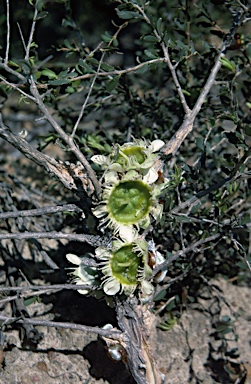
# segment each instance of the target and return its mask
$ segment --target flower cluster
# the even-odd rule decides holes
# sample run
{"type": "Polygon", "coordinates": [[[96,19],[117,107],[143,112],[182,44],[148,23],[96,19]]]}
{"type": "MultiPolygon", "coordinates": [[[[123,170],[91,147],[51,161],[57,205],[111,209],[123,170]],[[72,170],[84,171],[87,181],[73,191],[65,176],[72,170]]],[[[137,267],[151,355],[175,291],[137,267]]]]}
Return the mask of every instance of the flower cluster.
{"type": "Polygon", "coordinates": [[[98,155],[92,157],[92,160],[106,170],[105,175],[105,185],[101,202],[93,211],[96,217],[101,218],[101,224],[113,229],[115,234],[120,232],[120,228],[135,226],[138,230],[142,228],[146,229],[150,224],[151,215],[155,220],[159,220],[162,214],[162,205],[158,203],[158,198],[166,183],[158,183],[159,174],[153,167],[157,155],[156,153],[165,143],[160,140],[156,140],[151,143],[149,143],[144,140],[135,140],[134,143],[127,143],[122,146],[117,146],[109,157],[98,155]]]}
{"type": "MultiPolygon", "coordinates": [[[[95,252],[99,267],[91,267],[82,263],[80,258],[71,254],[67,255],[68,260],[78,266],[73,273],[76,283],[89,285],[90,289],[79,290],[79,292],[85,294],[96,286],[101,286],[106,294],[110,296],[120,293],[131,294],[139,287],[144,298],[152,294],[153,290],[152,284],[148,281],[154,267],[164,261],[162,254],[158,252],[150,250],[150,244],[140,235],[140,231],[148,228],[152,220],[160,220],[162,213],[162,206],[159,201],[160,194],[167,185],[168,181],[161,176],[153,167],[156,160],[157,153],[165,143],[160,140],[149,141],[136,139],[131,143],[127,143],[121,146],[117,145],[109,156],[97,155],[92,157],[92,161],[100,166],[104,173],[104,185],[101,202],[93,209],[93,213],[100,221],[101,228],[107,228],[113,232],[113,241],[111,247],[98,247],[95,252]],[[150,254],[153,259],[149,260],[150,254]]],[[[157,281],[159,281],[165,277],[164,271],[157,281]]]]}

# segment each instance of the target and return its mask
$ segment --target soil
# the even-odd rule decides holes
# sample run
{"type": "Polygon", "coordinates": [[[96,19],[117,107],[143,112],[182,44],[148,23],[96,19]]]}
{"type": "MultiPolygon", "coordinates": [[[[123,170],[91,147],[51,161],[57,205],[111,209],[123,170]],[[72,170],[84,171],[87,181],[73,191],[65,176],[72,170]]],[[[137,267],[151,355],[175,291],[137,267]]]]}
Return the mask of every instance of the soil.
{"type": "MultiPolygon", "coordinates": [[[[190,304],[184,309],[181,317],[170,330],[164,331],[158,328],[152,338],[155,354],[162,372],[166,375],[165,384],[196,383],[210,384],[217,383],[251,383],[251,329],[250,325],[251,315],[250,288],[237,286],[221,278],[209,282],[214,292],[209,296],[206,288],[198,296],[198,303],[190,304]],[[223,316],[229,316],[233,322],[233,326],[226,339],[216,334],[217,320],[223,316]],[[225,353],[236,348],[240,357],[232,358],[225,353]]],[[[23,340],[21,329],[11,329],[4,332],[6,337],[4,344],[4,349],[0,355],[1,360],[0,379],[0,384],[73,384],[88,383],[133,384],[134,380],[122,362],[115,362],[108,356],[104,342],[97,336],[83,332],[74,330],[46,327],[36,327],[41,339],[34,348],[23,340]]],[[[103,303],[91,298],[85,298],[74,291],[58,294],[56,309],[58,318],[63,316],[66,322],[71,318],[74,322],[87,323],[94,322],[99,325],[106,322],[112,323],[116,322],[113,311],[103,303]]],[[[37,316],[41,315],[48,320],[52,318],[50,311],[53,304],[35,303],[29,306],[29,310],[37,316]]],[[[2,313],[8,315],[8,305],[2,313]]]]}

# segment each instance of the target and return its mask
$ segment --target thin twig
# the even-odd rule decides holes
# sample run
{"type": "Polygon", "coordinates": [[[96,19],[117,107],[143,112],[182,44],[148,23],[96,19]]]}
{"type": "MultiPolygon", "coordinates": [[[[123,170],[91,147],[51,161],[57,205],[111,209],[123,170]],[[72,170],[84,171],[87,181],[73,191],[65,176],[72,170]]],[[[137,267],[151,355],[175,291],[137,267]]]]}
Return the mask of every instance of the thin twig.
{"type": "MultiPolygon", "coordinates": [[[[76,131],[81,120],[83,116],[84,112],[85,109],[89,100],[91,94],[98,75],[100,71],[103,60],[106,54],[106,50],[103,50],[101,57],[99,61],[98,67],[90,86],[84,103],[83,104],[77,120],[74,126],[71,136],[72,140],[74,138],[76,131]]],[[[127,26],[128,22],[127,22],[122,25],[118,27],[118,29],[114,35],[107,45],[107,47],[110,47],[115,39],[116,39],[121,30],[126,26],[127,26]]]]}
{"type": "MultiPolygon", "coordinates": [[[[26,82],[26,78],[20,73],[16,71],[9,67],[6,63],[0,62],[0,68],[4,69],[7,73],[8,72],[16,77],[24,83],[26,82]]],[[[0,79],[1,79],[3,83],[6,83],[6,79],[4,79],[1,75],[0,79]]],[[[12,83],[7,84],[10,85],[12,88],[12,83]]],[[[14,83],[13,86],[16,86],[14,83]]],[[[16,89],[18,90],[21,88],[16,89]]]]}
{"type": "Polygon", "coordinates": [[[77,206],[74,204],[65,204],[61,206],[50,206],[37,209],[26,210],[11,212],[4,212],[0,213],[0,219],[4,219],[22,217],[31,217],[49,214],[53,213],[64,212],[64,211],[71,212],[77,211],[82,212],[82,209],[77,206]]]}
{"type": "Polygon", "coordinates": [[[6,46],[5,59],[4,61],[5,65],[8,65],[9,58],[10,40],[10,11],[9,0],[6,0],[6,25],[7,29],[6,40],[6,46]]]}
{"type": "Polygon", "coordinates": [[[28,239],[44,239],[42,238],[51,239],[65,239],[71,241],[87,242],[89,244],[95,246],[101,245],[102,241],[100,236],[81,234],[73,234],[58,232],[26,232],[22,233],[7,233],[5,234],[1,233],[0,236],[0,240],[7,239],[13,239],[17,240],[28,239]]]}
{"type": "MultiPolygon", "coordinates": [[[[21,89],[20,88],[20,87],[15,84],[11,83],[7,80],[4,77],[0,76],[0,80],[4,81],[2,82],[4,83],[13,89],[17,91],[23,95],[30,100],[32,100],[34,102],[36,101],[35,98],[30,95],[21,89]]],[[[22,76],[20,77],[18,77],[22,80],[26,79],[22,76]]],[[[17,74],[15,73],[17,72],[13,71],[15,75],[17,74]]],[[[9,71],[10,73],[12,72],[10,71],[9,71]]],[[[1,68],[1,64],[0,66],[1,68]]]]}
{"type": "Polygon", "coordinates": [[[154,276],[164,269],[170,264],[175,261],[180,257],[190,252],[200,252],[201,250],[197,248],[206,243],[211,242],[215,240],[220,238],[223,235],[219,233],[218,233],[216,234],[200,240],[192,244],[186,248],[174,254],[173,256],[166,260],[155,268],[153,272],[153,274],[154,276]]]}
{"type": "Polygon", "coordinates": [[[75,155],[84,167],[96,191],[96,195],[100,197],[101,190],[101,186],[92,168],[89,163],[85,157],[81,152],[74,142],[72,137],[67,134],[59,125],[48,110],[43,101],[41,96],[38,91],[37,87],[32,76],[30,78],[31,84],[30,89],[32,94],[36,100],[36,103],[46,119],[48,120],[51,125],[60,136],[68,145],[70,149],[75,155]]]}
{"type": "Polygon", "coordinates": [[[17,21],[17,25],[21,39],[23,46],[23,47],[26,52],[26,45],[22,30],[20,25],[17,21]]]}
{"type": "Polygon", "coordinates": [[[72,284],[57,284],[53,285],[47,285],[35,286],[31,285],[23,287],[7,287],[1,288],[0,286],[0,292],[4,293],[10,291],[20,292],[18,294],[10,296],[0,300],[0,305],[5,304],[14,300],[19,297],[27,298],[30,297],[38,296],[46,294],[50,294],[58,292],[64,290],[64,289],[69,290],[75,290],[90,289],[90,285],[78,284],[80,285],[72,284]]]}
{"type": "Polygon", "coordinates": [[[38,13],[37,4],[38,6],[38,1],[36,1],[34,12],[31,28],[29,36],[29,39],[26,48],[25,60],[28,61],[29,59],[30,50],[33,39],[34,33],[35,32],[36,18],[38,13]]]}
{"type": "Polygon", "coordinates": [[[169,55],[168,48],[165,43],[166,42],[163,42],[161,37],[158,32],[152,25],[151,21],[150,20],[144,11],[139,5],[135,4],[133,4],[134,8],[135,8],[141,13],[144,18],[146,22],[152,29],[155,36],[158,40],[162,48],[164,54],[165,60],[171,73],[172,77],[182,104],[184,111],[186,115],[190,114],[191,111],[187,103],[176,73],[175,68],[172,64],[171,60],[169,55]]]}
{"type": "Polygon", "coordinates": [[[127,74],[133,72],[135,72],[145,66],[153,64],[162,63],[165,61],[165,58],[157,58],[139,64],[133,67],[128,68],[123,70],[118,70],[103,72],[87,74],[72,78],[68,79],[70,81],[83,80],[91,78],[97,75],[97,77],[105,77],[115,75],[121,76],[119,75],[127,74]]]}
{"type": "Polygon", "coordinates": [[[94,76],[90,86],[85,100],[83,104],[77,120],[74,126],[72,133],[70,137],[73,139],[75,135],[80,122],[83,116],[85,109],[90,97],[95,83],[103,61],[105,54],[105,52],[103,52],[99,62],[97,70],[94,76]]]}
{"type": "Polygon", "coordinates": [[[123,335],[121,331],[117,330],[108,329],[108,330],[97,327],[85,326],[85,325],[69,323],[67,322],[56,322],[44,320],[26,319],[21,319],[16,317],[12,317],[4,316],[0,315],[0,321],[4,321],[4,325],[12,324],[14,322],[20,324],[29,324],[39,326],[51,327],[78,330],[85,332],[92,333],[102,336],[106,337],[110,337],[115,339],[124,340],[123,335]]]}
{"type": "Polygon", "coordinates": [[[74,284],[55,284],[51,285],[29,285],[25,286],[7,287],[0,287],[0,292],[13,292],[11,291],[20,292],[24,292],[22,293],[24,296],[28,295],[28,291],[39,291],[37,292],[31,292],[29,295],[39,295],[44,293],[45,292],[47,293],[56,290],[65,290],[63,289],[70,290],[74,290],[85,289],[90,286],[89,285],[79,284],[78,285],[74,284]]]}

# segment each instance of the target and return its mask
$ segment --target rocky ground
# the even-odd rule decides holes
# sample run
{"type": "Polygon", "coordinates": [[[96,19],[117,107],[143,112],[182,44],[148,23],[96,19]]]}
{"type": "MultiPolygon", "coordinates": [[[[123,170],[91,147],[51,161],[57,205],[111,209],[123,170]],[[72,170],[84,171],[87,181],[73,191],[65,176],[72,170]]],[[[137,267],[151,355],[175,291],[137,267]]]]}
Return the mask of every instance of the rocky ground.
{"type": "MultiPolygon", "coordinates": [[[[166,376],[165,384],[198,383],[210,384],[217,383],[225,384],[236,383],[251,384],[251,314],[250,287],[239,287],[220,278],[210,282],[210,291],[206,286],[203,292],[198,293],[198,302],[187,306],[184,310],[180,320],[169,331],[164,331],[157,328],[152,337],[152,342],[155,347],[155,354],[162,371],[166,376]],[[232,321],[229,333],[223,336],[224,331],[219,331],[219,319],[227,315],[232,321]],[[235,348],[237,357],[226,356],[235,348]]],[[[1,356],[0,383],[5,384],[74,384],[89,383],[132,384],[134,381],[122,362],[113,362],[107,354],[103,341],[94,335],[79,331],[41,327],[37,327],[38,331],[43,335],[35,350],[21,342],[20,333],[17,329],[6,331],[6,338],[1,356]]],[[[74,292],[59,295],[56,310],[60,313],[60,305],[66,304],[60,315],[69,310],[66,321],[74,311],[74,321],[85,323],[84,316],[90,322],[92,317],[98,323],[115,321],[114,316],[111,310],[106,311],[104,303],[100,306],[91,299],[86,299],[74,292]]],[[[50,312],[51,304],[41,304],[33,304],[32,312],[37,315],[42,315],[47,319],[52,317],[45,312],[50,312]]]]}

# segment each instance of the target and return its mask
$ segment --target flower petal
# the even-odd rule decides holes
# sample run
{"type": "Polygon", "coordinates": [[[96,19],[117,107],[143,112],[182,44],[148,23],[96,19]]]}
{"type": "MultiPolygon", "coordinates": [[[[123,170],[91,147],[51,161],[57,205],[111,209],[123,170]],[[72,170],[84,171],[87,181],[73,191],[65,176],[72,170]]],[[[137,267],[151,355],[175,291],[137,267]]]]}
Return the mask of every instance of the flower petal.
{"type": "Polygon", "coordinates": [[[148,148],[151,152],[155,152],[161,149],[165,144],[165,142],[161,140],[157,139],[158,140],[154,140],[148,148]]]}
{"type": "MultiPolygon", "coordinates": [[[[87,289],[81,289],[77,291],[79,292],[79,293],[84,295],[88,294],[89,290],[87,289]]],[[[83,282],[79,280],[76,284],[77,285],[83,285],[83,282]]]]}
{"type": "Polygon", "coordinates": [[[77,255],[69,253],[70,254],[66,254],[66,257],[68,261],[76,265],[80,265],[81,261],[81,260],[77,255]]]}
{"type": "Polygon", "coordinates": [[[101,204],[99,205],[93,209],[93,212],[96,217],[100,218],[104,216],[108,213],[106,206],[107,205],[103,205],[101,204]]]}
{"type": "Polygon", "coordinates": [[[153,184],[158,178],[158,174],[155,169],[151,168],[150,168],[146,175],[143,178],[143,182],[147,183],[148,184],[153,184]]]}
{"type": "Polygon", "coordinates": [[[112,278],[111,278],[104,282],[104,292],[108,295],[114,295],[119,292],[120,288],[120,284],[116,279],[112,278]]]}
{"type": "Polygon", "coordinates": [[[101,165],[107,165],[109,164],[109,160],[106,156],[102,155],[95,155],[91,157],[91,160],[95,163],[101,165]]]}
{"type": "Polygon", "coordinates": [[[138,236],[138,232],[132,227],[123,225],[121,225],[119,229],[119,234],[122,240],[128,243],[132,243],[137,237],[138,236]]]}
{"type": "Polygon", "coordinates": [[[141,284],[141,289],[143,294],[146,295],[151,295],[153,292],[154,288],[151,283],[145,280],[143,280],[141,284]]]}
{"type": "Polygon", "coordinates": [[[108,183],[117,183],[119,181],[118,174],[117,172],[112,170],[113,171],[108,171],[105,175],[105,182],[108,183]]]}

